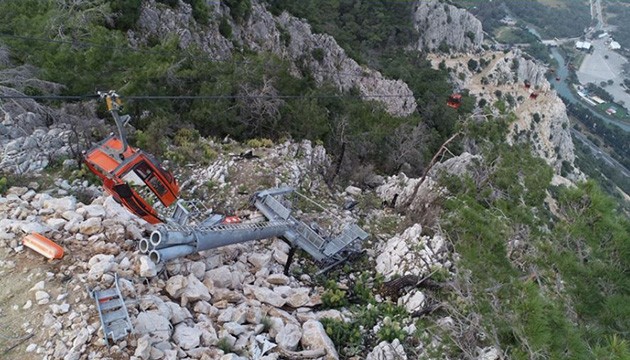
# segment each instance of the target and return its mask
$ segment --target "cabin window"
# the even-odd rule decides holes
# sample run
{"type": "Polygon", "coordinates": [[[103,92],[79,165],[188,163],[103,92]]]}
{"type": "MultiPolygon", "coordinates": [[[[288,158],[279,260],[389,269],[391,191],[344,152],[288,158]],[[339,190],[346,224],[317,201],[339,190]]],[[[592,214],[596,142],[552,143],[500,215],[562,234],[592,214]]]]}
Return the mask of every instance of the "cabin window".
{"type": "Polygon", "coordinates": [[[167,190],[163,184],[158,178],[154,176],[149,181],[150,186],[151,186],[158,195],[161,196],[165,194],[167,190]]]}

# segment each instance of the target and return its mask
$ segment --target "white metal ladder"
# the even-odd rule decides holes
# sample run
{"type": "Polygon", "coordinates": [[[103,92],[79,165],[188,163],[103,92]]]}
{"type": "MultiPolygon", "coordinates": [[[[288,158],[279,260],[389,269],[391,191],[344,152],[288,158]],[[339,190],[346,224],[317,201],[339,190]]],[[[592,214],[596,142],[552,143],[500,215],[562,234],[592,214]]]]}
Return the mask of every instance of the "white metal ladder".
{"type": "Polygon", "coordinates": [[[114,282],[116,287],[105,290],[92,291],[92,296],[96,302],[97,308],[101,322],[105,341],[108,346],[109,344],[108,338],[115,342],[122,338],[126,337],[133,329],[131,322],[129,318],[127,309],[121,294],[118,284],[118,278],[116,273],[114,282]]]}

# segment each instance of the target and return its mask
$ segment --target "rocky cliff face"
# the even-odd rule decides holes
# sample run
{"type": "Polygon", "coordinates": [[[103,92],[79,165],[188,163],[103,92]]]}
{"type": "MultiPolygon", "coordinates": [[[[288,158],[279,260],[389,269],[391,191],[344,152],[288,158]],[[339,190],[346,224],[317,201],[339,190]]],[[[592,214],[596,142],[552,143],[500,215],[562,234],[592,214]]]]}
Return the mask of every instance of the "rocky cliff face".
{"type": "Polygon", "coordinates": [[[477,55],[465,55],[457,57],[444,58],[436,55],[430,57],[435,68],[442,62],[451,70],[452,80],[460,91],[467,90],[479,100],[484,99],[488,105],[500,100],[506,105],[506,110],[515,114],[517,119],[511,126],[507,142],[526,141],[531,143],[535,154],[546,160],[549,165],[553,167],[557,175],[562,175],[572,180],[584,178],[581,172],[574,168],[575,154],[565,105],[551,87],[545,76],[546,68],[532,60],[525,58],[518,49],[507,53],[499,52],[488,52],[477,55]],[[471,60],[478,64],[477,68],[471,70],[470,65],[471,60]]]}
{"type": "Polygon", "coordinates": [[[438,0],[417,1],[413,17],[414,15],[415,26],[420,35],[415,48],[421,51],[434,51],[439,49],[441,44],[445,44],[452,52],[467,52],[480,49],[484,36],[481,22],[465,9],[461,9],[451,5],[443,3],[438,0]]]}
{"type": "MultiPolygon", "coordinates": [[[[5,171],[14,173],[37,172],[42,170],[53,160],[71,155],[68,140],[70,133],[64,125],[48,127],[48,123],[57,111],[39,104],[31,99],[15,99],[3,102],[0,106],[0,168],[5,171]]],[[[0,87],[0,93],[19,97],[23,94],[13,89],[0,87]]]]}
{"type": "MultiPolygon", "coordinates": [[[[61,108],[57,109],[42,105],[31,99],[10,99],[0,103],[0,167],[3,171],[18,174],[40,172],[52,162],[67,160],[76,163],[72,158],[79,155],[84,146],[88,145],[85,140],[92,131],[100,131],[104,133],[103,121],[96,117],[94,103],[72,104],[64,104],[61,108]]],[[[0,87],[0,94],[5,94],[11,96],[26,96],[13,88],[0,87]]]]}
{"type": "MultiPolygon", "coordinates": [[[[153,37],[163,38],[174,35],[178,37],[180,46],[185,49],[193,45],[198,47],[208,54],[213,60],[229,60],[233,52],[242,47],[258,52],[270,52],[308,69],[319,83],[326,82],[334,84],[339,90],[344,91],[356,88],[364,98],[382,103],[387,112],[397,116],[405,116],[411,114],[417,106],[412,92],[404,82],[385,78],[378,72],[361,66],[355,61],[347,56],[345,52],[330,35],[314,34],[307,23],[286,13],[276,17],[268,11],[263,4],[256,0],[252,1],[252,9],[251,14],[246,21],[237,21],[230,16],[229,8],[219,2],[212,3],[213,8],[212,19],[209,25],[203,26],[195,23],[190,6],[182,2],[174,9],[151,0],[143,3],[143,7],[138,24],[138,31],[129,33],[130,42],[138,43],[153,37]],[[225,38],[218,29],[221,19],[228,22],[232,30],[232,39],[225,38]],[[315,51],[322,53],[322,57],[313,57],[315,51]],[[396,96],[380,97],[370,97],[383,94],[396,96]]],[[[294,73],[299,76],[297,65],[294,73]]]]}

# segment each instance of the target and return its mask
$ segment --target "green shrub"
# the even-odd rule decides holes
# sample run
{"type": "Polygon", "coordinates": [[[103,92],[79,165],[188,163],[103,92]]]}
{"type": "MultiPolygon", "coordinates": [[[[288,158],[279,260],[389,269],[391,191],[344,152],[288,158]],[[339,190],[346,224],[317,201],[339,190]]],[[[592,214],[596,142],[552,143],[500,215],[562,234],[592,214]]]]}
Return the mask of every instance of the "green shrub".
{"type": "Polygon", "coordinates": [[[325,54],[324,49],[320,48],[316,48],[312,50],[311,53],[314,59],[318,61],[318,62],[322,62],[324,60],[325,54]]]}
{"type": "Polygon", "coordinates": [[[228,339],[224,337],[224,338],[219,339],[219,340],[216,346],[220,349],[226,354],[234,352],[234,348],[230,343],[228,339]]]}
{"type": "Polygon", "coordinates": [[[173,141],[175,145],[181,146],[187,143],[195,143],[199,140],[200,136],[199,131],[195,129],[187,128],[182,128],[176,132],[175,136],[173,141]]]}
{"type": "Polygon", "coordinates": [[[140,16],[140,12],[141,8],[142,0],[110,0],[110,6],[115,15],[114,18],[115,28],[121,30],[125,31],[134,28],[140,16]]]}
{"type": "Polygon", "coordinates": [[[229,21],[226,17],[222,17],[219,24],[219,31],[221,35],[227,39],[232,39],[233,31],[232,27],[229,21]]]}
{"type": "Polygon", "coordinates": [[[240,22],[246,21],[250,17],[252,5],[250,0],[225,0],[226,5],[230,8],[230,12],[235,21],[240,22]]]}
{"type": "Polygon", "coordinates": [[[209,23],[210,10],[205,0],[183,0],[187,3],[191,5],[192,9],[193,18],[199,23],[205,25],[209,23]]]}
{"type": "Polygon", "coordinates": [[[351,356],[356,355],[363,346],[364,337],[358,325],[352,322],[346,322],[339,320],[327,318],[323,318],[321,321],[326,333],[336,346],[339,352],[340,353],[346,356],[351,356]]]}
{"type": "Polygon", "coordinates": [[[348,305],[347,292],[338,288],[337,282],[333,280],[329,280],[326,284],[326,289],[322,295],[321,298],[323,306],[330,308],[340,308],[348,305]]]}
{"type": "Polygon", "coordinates": [[[405,331],[403,330],[398,322],[392,321],[389,317],[385,317],[383,321],[382,325],[378,331],[377,336],[380,341],[384,341],[391,342],[395,339],[398,339],[399,341],[403,341],[407,335],[405,331]]]}
{"type": "Polygon", "coordinates": [[[1,179],[0,177],[0,195],[4,195],[8,189],[8,181],[6,177],[2,177],[1,179]]]}

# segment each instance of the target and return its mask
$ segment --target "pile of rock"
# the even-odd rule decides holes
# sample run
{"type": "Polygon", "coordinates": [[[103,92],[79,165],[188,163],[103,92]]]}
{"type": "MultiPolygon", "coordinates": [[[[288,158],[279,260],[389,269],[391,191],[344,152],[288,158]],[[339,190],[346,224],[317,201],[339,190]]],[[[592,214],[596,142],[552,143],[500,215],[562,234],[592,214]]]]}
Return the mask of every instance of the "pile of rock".
{"type": "Polygon", "coordinates": [[[48,235],[66,248],[66,257],[62,260],[57,274],[50,273],[32,288],[32,298],[24,307],[45,307],[42,324],[36,324],[45,334],[45,341],[28,345],[27,350],[55,359],[102,358],[121,352],[139,359],[173,359],[178,358],[227,359],[250,358],[256,353],[260,359],[276,359],[283,352],[325,349],[325,359],[335,359],[339,356],[319,321],[323,314],[313,309],[320,304],[320,289],[315,289],[302,281],[282,274],[289,247],[279,240],[225,247],[190,259],[180,259],[158,267],[136,251],[134,241],[142,237],[144,225],[130,215],[110,198],[99,197],[89,205],[81,204],[73,196],[54,197],[27,187],[12,187],[0,201],[2,245],[20,251],[15,257],[36,255],[24,254],[18,243],[21,236],[32,231],[38,231],[48,235]],[[113,286],[114,273],[118,273],[120,285],[135,329],[135,334],[109,348],[104,346],[95,304],[86,289],[105,289],[113,286]],[[64,288],[46,285],[62,278],[65,282],[64,288]]]}

